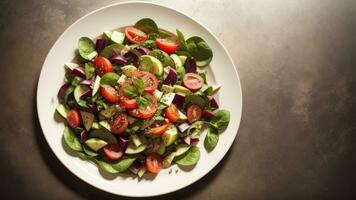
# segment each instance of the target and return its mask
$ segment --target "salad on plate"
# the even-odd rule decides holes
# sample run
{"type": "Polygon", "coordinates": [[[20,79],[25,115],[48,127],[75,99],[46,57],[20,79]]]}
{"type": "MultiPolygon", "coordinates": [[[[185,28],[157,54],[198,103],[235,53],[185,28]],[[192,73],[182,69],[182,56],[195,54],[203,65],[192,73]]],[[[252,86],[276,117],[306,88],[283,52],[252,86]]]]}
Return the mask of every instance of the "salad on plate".
{"type": "Polygon", "coordinates": [[[74,62],[66,63],[65,83],[60,87],[58,94],[59,104],[55,110],[66,120],[63,136],[64,142],[70,149],[75,151],[80,158],[94,161],[101,170],[111,173],[118,173],[129,172],[141,177],[147,172],[157,174],[161,169],[168,168],[173,164],[180,166],[195,166],[200,158],[200,150],[196,145],[199,141],[204,142],[204,146],[207,151],[212,151],[218,143],[219,136],[228,126],[230,119],[229,111],[220,109],[215,94],[220,90],[220,85],[211,85],[207,82],[204,67],[209,65],[213,57],[213,53],[209,46],[202,38],[195,36],[185,39],[183,33],[177,29],[177,35],[159,28],[152,19],[145,18],[140,20],[133,26],[124,27],[111,31],[105,31],[102,36],[94,41],[87,37],[80,38],[78,42],[78,54],[74,62]],[[203,129],[208,131],[203,138],[203,129]]]}

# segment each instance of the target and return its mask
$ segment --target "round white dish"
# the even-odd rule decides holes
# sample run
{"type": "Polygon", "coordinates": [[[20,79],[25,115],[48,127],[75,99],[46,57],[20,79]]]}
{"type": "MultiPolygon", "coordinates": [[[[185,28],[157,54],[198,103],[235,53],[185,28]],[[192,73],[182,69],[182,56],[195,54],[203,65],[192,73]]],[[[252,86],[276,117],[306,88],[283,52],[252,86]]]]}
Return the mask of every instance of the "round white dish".
{"type": "Polygon", "coordinates": [[[187,186],[201,178],[214,168],[222,159],[229,149],[235,139],[241,119],[242,103],[242,97],[239,77],[232,60],[227,51],[214,35],[203,26],[188,16],[170,8],[155,4],[140,2],[125,2],[104,7],[94,11],[81,18],[65,30],[55,43],[48,54],[42,67],[37,90],[37,108],[39,120],[45,137],[50,147],[61,162],[73,173],[84,181],[102,190],[118,195],[136,197],[145,197],[159,195],[175,191],[187,186]],[[174,33],[177,27],[188,37],[195,35],[202,37],[210,46],[214,54],[213,60],[207,69],[209,83],[217,83],[222,85],[219,95],[220,107],[229,110],[231,114],[231,119],[228,128],[220,135],[219,142],[215,149],[209,153],[203,148],[203,135],[198,145],[201,151],[201,158],[195,167],[187,171],[181,170],[175,165],[168,169],[162,170],[156,177],[148,176],[140,180],[134,177],[121,175],[115,176],[99,172],[97,166],[76,156],[65,150],[62,144],[62,133],[65,125],[55,119],[55,109],[58,104],[57,93],[64,80],[64,63],[70,61],[74,58],[78,40],[82,36],[93,38],[101,35],[103,31],[133,24],[140,19],[145,17],[152,18],[159,27],[174,33]]]}

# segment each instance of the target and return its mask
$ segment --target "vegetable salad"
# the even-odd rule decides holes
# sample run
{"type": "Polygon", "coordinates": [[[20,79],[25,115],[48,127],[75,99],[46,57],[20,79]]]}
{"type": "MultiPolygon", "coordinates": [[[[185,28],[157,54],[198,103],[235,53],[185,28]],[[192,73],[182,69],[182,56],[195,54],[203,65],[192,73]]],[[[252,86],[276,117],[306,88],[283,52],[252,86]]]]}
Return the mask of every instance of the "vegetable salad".
{"type": "Polygon", "coordinates": [[[213,53],[208,44],[202,38],[195,36],[186,39],[182,32],[178,30],[176,35],[160,29],[152,19],[145,18],[140,20],[133,26],[128,26],[112,31],[105,31],[102,36],[94,41],[86,37],[80,38],[78,42],[78,54],[76,63],[66,63],[65,83],[61,87],[58,93],[60,103],[56,110],[66,121],[63,135],[66,145],[77,153],[80,158],[94,161],[100,169],[110,173],[129,172],[141,177],[147,172],[157,174],[163,168],[167,168],[175,163],[179,166],[188,166],[195,165],[200,159],[200,150],[196,145],[200,140],[204,139],[204,146],[207,151],[213,150],[218,143],[219,135],[227,128],[230,118],[230,112],[220,108],[214,95],[219,91],[220,85],[208,85],[203,67],[208,66],[213,57],[213,53]],[[201,132],[207,128],[207,135],[201,139],[201,132]]]}

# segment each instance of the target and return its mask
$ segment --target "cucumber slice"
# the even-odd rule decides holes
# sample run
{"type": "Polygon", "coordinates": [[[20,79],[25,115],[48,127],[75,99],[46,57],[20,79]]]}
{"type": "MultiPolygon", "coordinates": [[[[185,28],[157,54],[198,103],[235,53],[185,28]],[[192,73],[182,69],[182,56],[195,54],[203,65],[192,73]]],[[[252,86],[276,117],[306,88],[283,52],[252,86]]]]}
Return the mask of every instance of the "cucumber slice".
{"type": "Polygon", "coordinates": [[[163,155],[165,153],[166,149],[165,143],[163,142],[161,142],[161,143],[157,151],[157,152],[159,155],[163,155]]]}
{"type": "Polygon", "coordinates": [[[59,114],[65,119],[67,118],[67,112],[68,110],[65,105],[61,104],[59,104],[56,109],[56,110],[58,113],[59,114]]]}
{"type": "Polygon", "coordinates": [[[179,57],[181,61],[182,65],[184,65],[187,59],[187,56],[181,55],[179,55],[179,57]]]}
{"type": "Polygon", "coordinates": [[[99,125],[109,131],[111,131],[111,127],[109,123],[107,122],[109,121],[101,121],[100,120],[99,125]]]}
{"type": "Polygon", "coordinates": [[[171,153],[163,159],[162,166],[163,168],[167,168],[170,167],[172,162],[174,158],[176,153],[174,152],[171,153]]]}
{"type": "Polygon", "coordinates": [[[212,85],[212,95],[213,95],[219,91],[221,87],[221,85],[212,85]]]}
{"type": "Polygon", "coordinates": [[[165,94],[174,92],[174,87],[171,87],[173,86],[163,84],[161,88],[161,91],[165,94]]]}
{"type": "Polygon", "coordinates": [[[187,116],[182,112],[179,110],[178,111],[179,117],[178,118],[178,122],[183,122],[187,120],[187,116]]]}
{"type": "Polygon", "coordinates": [[[130,138],[133,144],[137,147],[139,147],[142,143],[139,137],[134,133],[130,135],[130,138]]]}
{"type": "Polygon", "coordinates": [[[110,38],[111,42],[118,44],[122,44],[123,43],[125,38],[125,34],[117,31],[113,31],[110,38]]]}
{"type": "Polygon", "coordinates": [[[106,31],[103,33],[103,37],[107,40],[110,40],[112,33],[111,31],[106,31]]]}
{"type": "Polygon", "coordinates": [[[124,82],[127,80],[127,76],[123,74],[122,74],[118,80],[117,83],[120,84],[126,83],[124,82]]]}
{"type": "Polygon", "coordinates": [[[82,85],[79,85],[75,87],[74,92],[74,97],[77,103],[79,104],[80,100],[81,100],[80,98],[83,94],[89,90],[90,89],[86,86],[82,85]]]}
{"type": "Polygon", "coordinates": [[[99,129],[100,127],[99,123],[97,122],[93,122],[92,127],[92,129],[99,129]]]}
{"type": "Polygon", "coordinates": [[[104,129],[100,129],[96,130],[92,130],[89,135],[89,138],[98,138],[103,140],[110,144],[117,144],[118,142],[115,136],[106,130],[104,129]]]}
{"type": "Polygon", "coordinates": [[[133,65],[127,65],[122,67],[121,68],[122,72],[128,77],[132,77],[132,76],[137,70],[137,68],[133,65]]]}
{"type": "Polygon", "coordinates": [[[130,142],[130,143],[127,148],[125,152],[127,154],[135,154],[140,153],[146,149],[147,145],[145,144],[141,144],[141,145],[137,147],[133,142],[130,142]]]}
{"type": "Polygon", "coordinates": [[[65,65],[68,69],[73,70],[75,68],[79,67],[79,65],[75,63],[72,63],[69,62],[65,63],[65,65]]]}
{"type": "Polygon", "coordinates": [[[204,108],[206,104],[206,101],[200,96],[195,94],[191,94],[191,95],[186,96],[185,100],[184,105],[185,106],[192,104],[195,104],[201,107],[202,108],[204,108]]]}
{"type": "Polygon", "coordinates": [[[175,153],[177,154],[175,154],[178,158],[178,156],[182,155],[189,150],[191,146],[187,144],[180,144],[178,145],[177,145],[175,153]]]}
{"type": "Polygon", "coordinates": [[[140,179],[143,175],[144,175],[146,171],[146,167],[142,167],[139,171],[137,175],[139,176],[140,179]]]}
{"type": "Polygon", "coordinates": [[[174,92],[176,93],[180,92],[185,94],[188,95],[193,93],[190,91],[190,90],[183,86],[177,85],[172,86],[174,87],[174,92]]]}
{"type": "Polygon", "coordinates": [[[206,60],[200,61],[196,61],[197,66],[200,67],[204,67],[210,64],[210,63],[212,59],[212,56],[211,58],[206,60]]]}
{"type": "Polygon", "coordinates": [[[91,128],[93,124],[94,116],[93,114],[88,112],[82,111],[80,111],[83,123],[86,130],[89,131],[91,128]]]}
{"type": "Polygon", "coordinates": [[[85,141],[85,143],[86,145],[92,149],[92,150],[97,151],[108,144],[106,141],[96,138],[91,138],[85,141]]]}
{"type": "Polygon", "coordinates": [[[95,79],[94,86],[93,87],[92,96],[94,96],[98,91],[100,86],[100,82],[101,80],[100,76],[97,75],[95,79]]]}
{"type": "Polygon", "coordinates": [[[140,57],[140,70],[152,72],[154,74],[158,76],[162,76],[163,74],[163,66],[161,62],[156,58],[152,56],[148,55],[144,55],[140,57]]]}
{"type": "Polygon", "coordinates": [[[163,133],[162,137],[165,144],[165,146],[169,146],[169,145],[173,144],[178,137],[178,131],[175,125],[173,124],[171,124],[167,130],[163,133]]]}
{"type": "Polygon", "coordinates": [[[176,66],[176,69],[180,68],[178,67],[183,67],[183,64],[179,56],[175,54],[171,54],[170,56],[173,60],[176,66]]]}
{"type": "Polygon", "coordinates": [[[161,103],[168,106],[171,105],[172,102],[175,96],[175,93],[166,93],[168,94],[164,94],[161,99],[160,102],[161,103]]]}
{"type": "Polygon", "coordinates": [[[177,68],[175,66],[174,60],[165,52],[161,50],[157,49],[150,51],[148,55],[152,56],[156,58],[161,62],[164,67],[169,66],[173,68],[177,68]]]}

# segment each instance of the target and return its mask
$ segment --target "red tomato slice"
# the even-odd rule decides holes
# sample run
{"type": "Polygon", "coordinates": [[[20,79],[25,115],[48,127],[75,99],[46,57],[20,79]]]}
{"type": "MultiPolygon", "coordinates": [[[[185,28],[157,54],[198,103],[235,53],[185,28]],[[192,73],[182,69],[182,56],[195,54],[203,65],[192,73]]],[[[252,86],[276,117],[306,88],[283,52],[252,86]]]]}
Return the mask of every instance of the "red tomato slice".
{"type": "Polygon", "coordinates": [[[183,78],[183,82],[184,86],[191,90],[193,92],[198,90],[203,86],[204,82],[203,78],[197,74],[193,73],[186,73],[183,78]]]}
{"type": "Polygon", "coordinates": [[[187,110],[187,119],[189,123],[192,123],[201,119],[202,115],[202,109],[197,105],[193,104],[189,106],[187,110]]]}
{"type": "Polygon", "coordinates": [[[126,114],[124,113],[120,113],[111,124],[111,132],[115,134],[120,134],[124,133],[128,126],[128,119],[126,114]]]}
{"type": "Polygon", "coordinates": [[[146,159],[146,167],[149,172],[156,174],[161,170],[162,166],[162,160],[160,156],[156,153],[152,153],[148,155],[146,159]]]}
{"type": "Polygon", "coordinates": [[[120,95],[120,103],[123,107],[131,109],[129,108],[137,108],[137,103],[135,98],[130,98],[126,96],[125,97],[124,91],[125,87],[127,87],[131,85],[132,84],[126,83],[120,88],[119,97],[120,95]]]}
{"type": "Polygon", "coordinates": [[[179,45],[178,42],[167,38],[157,38],[156,40],[156,44],[158,48],[165,52],[169,54],[175,53],[179,45]]]}
{"type": "Polygon", "coordinates": [[[129,27],[125,28],[125,34],[127,38],[130,42],[134,44],[138,44],[143,42],[147,39],[147,35],[142,31],[134,27],[129,27]]]}
{"type": "Polygon", "coordinates": [[[144,91],[151,94],[157,89],[158,85],[158,78],[157,80],[156,76],[149,72],[143,71],[138,71],[132,76],[135,78],[141,78],[145,86],[145,90],[144,91]]]}
{"type": "Polygon", "coordinates": [[[177,122],[179,117],[179,112],[177,108],[174,104],[171,104],[170,106],[165,109],[165,113],[166,117],[170,120],[169,121],[173,122],[177,122]]]}
{"type": "Polygon", "coordinates": [[[164,123],[153,128],[151,128],[145,133],[149,134],[158,135],[162,135],[168,128],[170,124],[168,122],[164,122],[164,123]]]}
{"type": "Polygon", "coordinates": [[[141,107],[138,108],[138,112],[140,117],[141,118],[145,119],[153,117],[157,110],[157,100],[153,95],[151,98],[151,101],[149,105],[143,108],[141,107]]]}
{"type": "Polygon", "coordinates": [[[129,109],[127,110],[130,115],[137,118],[140,118],[140,113],[139,115],[138,109],[129,109]]]}
{"type": "Polygon", "coordinates": [[[81,117],[79,111],[75,109],[72,109],[67,112],[67,121],[70,127],[75,128],[76,128],[81,125],[81,120],[82,122],[81,117]]]}
{"type": "Polygon", "coordinates": [[[98,57],[93,61],[95,62],[93,62],[96,73],[100,76],[102,76],[107,73],[113,71],[113,69],[112,65],[108,59],[104,57],[98,57]]]}
{"type": "Polygon", "coordinates": [[[118,103],[119,101],[119,97],[118,93],[115,88],[108,85],[104,85],[100,86],[100,89],[101,93],[105,100],[111,103],[118,103]]]}
{"type": "Polygon", "coordinates": [[[116,160],[120,159],[123,155],[124,154],[122,149],[121,148],[118,144],[110,144],[106,145],[103,149],[105,155],[111,160],[116,160]]]}

